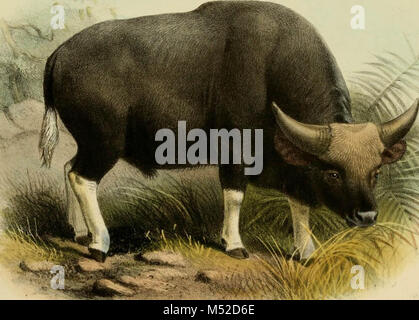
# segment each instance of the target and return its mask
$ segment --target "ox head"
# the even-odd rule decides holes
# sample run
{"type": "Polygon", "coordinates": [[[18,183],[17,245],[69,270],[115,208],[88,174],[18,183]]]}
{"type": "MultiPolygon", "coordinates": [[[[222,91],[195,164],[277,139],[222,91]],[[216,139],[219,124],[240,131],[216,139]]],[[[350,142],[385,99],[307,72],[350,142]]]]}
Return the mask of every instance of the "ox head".
{"type": "Polygon", "coordinates": [[[377,216],[377,208],[373,191],[377,182],[381,166],[398,161],[404,154],[406,150],[406,142],[402,140],[411,128],[417,116],[419,108],[419,99],[411,108],[397,118],[386,123],[378,125],[372,123],[352,124],[334,123],[327,125],[314,125],[301,123],[288,116],[274,104],[273,108],[277,123],[286,139],[275,136],[275,148],[284,160],[290,164],[300,166],[309,166],[310,181],[313,185],[318,201],[344,217],[350,226],[369,226],[375,223],[377,216]]]}

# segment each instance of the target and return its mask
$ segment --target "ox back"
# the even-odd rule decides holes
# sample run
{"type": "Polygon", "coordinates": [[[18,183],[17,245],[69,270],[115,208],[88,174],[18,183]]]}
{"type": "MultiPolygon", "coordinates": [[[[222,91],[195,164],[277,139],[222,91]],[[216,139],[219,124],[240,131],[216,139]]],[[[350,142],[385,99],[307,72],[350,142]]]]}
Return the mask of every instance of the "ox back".
{"type": "MultiPolygon", "coordinates": [[[[276,177],[270,176],[269,187],[276,181],[292,181],[284,176],[290,175],[290,166],[281,160],[273,148],[273,138],[277,128],[271,108],[272,101],[276,102],[285,112],[295,119],[307,123],[351,122],[349,94],[336,62],[326,45],[312,25],[299,15],[284,6],[271,3],[251,1],[235,2],[224,1],[207,3],[192,12],[151,16],[99,23],[75,35],[58,48],[48,60],[45,73],[44,88],[46,107],[57,110],[64,124],[77,142],[78,152],[72,169],[87,178],[99,181],[120,158],[138,167],[147,176],[159,168],[155,161],[154,152],[159,142],[155,142],[155,133],[162,128],[177,130],[178,121],[186,121],[188,129],[201,128],[207,131],[211,128],[264,129],[264,172],[275,166],[276,177]]],[[[246,184],[242,166],[225,165],[220,170],[221,182],[225,188],[243,189],[246,184]]],[[[299,177],[303,178],[304,168],[293,168],[294,184],[298,184],[299,177]]],[[[295,188],[283,185],[280,189],[292,193],[295,188]]],[[[258,183],[266,174],[254,178],[258,183]]]]}

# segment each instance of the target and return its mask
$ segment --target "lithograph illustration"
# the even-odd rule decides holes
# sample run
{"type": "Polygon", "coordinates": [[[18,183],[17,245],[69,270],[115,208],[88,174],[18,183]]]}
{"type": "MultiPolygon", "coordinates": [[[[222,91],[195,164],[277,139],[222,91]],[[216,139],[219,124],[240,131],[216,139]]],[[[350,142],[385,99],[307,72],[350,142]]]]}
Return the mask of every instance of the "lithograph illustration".
{"type": "MultiPolygon", "coordinates": [[[[419,292],[419,280],[416,276],[419,197],[419,23],[414,14],[419,8],[415,1],[324,1],[319,3],[307,0],[249,1],[122,1],[80,0],[38,1],[20,0],[13,4],[0,4],[0,298],[12,299],[100,299],[219,300],[348,299],[415,298],[419,292]]],[[[163,314],[180,314],[179,310],[168,308],[163,314]]],[[[182,310],[194,317],[196,309],[182,310]]]]}

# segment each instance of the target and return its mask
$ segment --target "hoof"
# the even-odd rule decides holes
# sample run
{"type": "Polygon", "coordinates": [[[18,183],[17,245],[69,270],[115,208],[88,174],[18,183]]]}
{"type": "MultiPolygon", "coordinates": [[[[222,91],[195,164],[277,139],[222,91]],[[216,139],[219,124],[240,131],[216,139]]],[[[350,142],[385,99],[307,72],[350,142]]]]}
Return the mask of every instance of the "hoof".
{"type": "Polygon", "coordinates": [[[92,258],[98,262],[103,263],[105,262],[107,255],[107,254],[103,252],[96,249],[89,248],[89,252],[90,252],[92,258]]]}
{"type": "Polygon", "coordinates": [[[84,246],[88,246],[91,242],[91,237],[88,235],[85,236],[75,237],[75,242],[79,244],[84,246]]]}
{"type": "Polygon", "coordinates": [[[237,248],[232,250],[226,251],[226,254],[233,258],[240,259],[245,259],[249,258],[249,255],[246,249],[244,248],[237,248]]]}
{"type": "Polygon", "coordinates": [[[288,260],[292,260],[299,263],[300,264],[304,266],[309,266],[316,260],[313,258],[301,258],[300,254],[298,253],[293,254],[295,255],[287,255],[284,257],[288,260]]]}

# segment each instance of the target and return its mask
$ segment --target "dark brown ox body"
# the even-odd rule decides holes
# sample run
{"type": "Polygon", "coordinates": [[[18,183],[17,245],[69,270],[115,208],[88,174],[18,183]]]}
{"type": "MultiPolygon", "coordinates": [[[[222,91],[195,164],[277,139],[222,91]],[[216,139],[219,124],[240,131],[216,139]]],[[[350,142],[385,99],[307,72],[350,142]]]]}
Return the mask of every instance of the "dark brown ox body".
{"type": "MultiPolygon", "coordinates": [[[[225,217],[223,235],[227,251],[234,256],[246,256],[238,231],[238,217],[243,192],[249,182],[265,187],[276,188],[286,193],[296,204],[291,208],[314,206],[324,203],[353,222],[364,219],[354,216],[360,212],[374,212],[375,204],[372,194],[373,183],[358,183],[356,173],[351,173],[351,182],[345,180],[346,174],[347,155],[334,159],[335,154],[327,154],[336,145],[327,138],[332,129],[327,128],[321,155],[317,137],[301,130],[292,130],[299,126],[286,121],[286,117],[277,116],[278,126],[272,111],[272,102],[276,102],[286,114],[304,124],[352,123],[349,94],[341,73],[329,49],[310,23],[294,12],[280,5],[262,2],[222,2],[206,3],[192,12],[143,17],[126,20],[108,21],[88,28],[67,41],[54,52],[47,62],[44,80],[46,112],[40,146],[45,164],[50,165],[53,150],[58,138],[56,128],[56,110],[78,144],[78,152],[74,159],[66,165],[67,188],[69,197],[69,222],[73,225],[77,238],[82,238],[90,232],[93,237],[90,248],[96,259],[103,259],[109,247],[109,237],[96,200],[97,184],[119,159],[124,159],[149,176],[161,167],[155,163],[154,152],[159,143],[154,138],[157,131],[163,127],[176,131],[178,121],[186,121],[188,128],[201,128],[208,132],[210,128],[264,129],[264,171],[260,176],[245,177],[242,165],[220,165],[220,179],[225,199],[225,217]],[[337,172],[342,181],[337,185],[332,177],[337,172]]],[[[389,145],[384,146],[375,127],[369,126],[362,136],[369,134],[376,147],[368,151],[358,147],[358,154],[375,152],[379,157],[389,145]]],[[[380,164],[374,156],[374,167],[363,170],[361,175],[373,175],[380,164]]],[[[164,168],[180,168],[186,165],[172,165],[164,168]]],[[[406,120],[402,125],[405,129],[412,122],[406,120]]],[[[295,246],[303,252],[301,244],[295,246]]],[[[343,138],[351,133],[342,133],[343,138]]]]}

